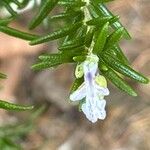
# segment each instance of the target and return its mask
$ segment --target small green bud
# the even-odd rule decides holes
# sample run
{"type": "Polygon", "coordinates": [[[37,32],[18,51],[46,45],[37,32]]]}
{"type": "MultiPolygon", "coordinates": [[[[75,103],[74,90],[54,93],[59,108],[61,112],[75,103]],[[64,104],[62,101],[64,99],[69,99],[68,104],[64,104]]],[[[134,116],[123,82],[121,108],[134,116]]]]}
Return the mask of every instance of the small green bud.
{"type": "Polygon", "coordinates": [[[105,87],[106,89],[107,85],[107,82],[104,76],[100,75],[99,75],[97,76],[96,76],[95,80],[98,85],[102,87],[105,87]]]}
{"type": "Polygon", "coordinates": [[[79,64],[76,66],[75,73],[76,78],[81,78],[83,75],[84,74],[83,69],[83,65],[81,64],[79,64]]]}

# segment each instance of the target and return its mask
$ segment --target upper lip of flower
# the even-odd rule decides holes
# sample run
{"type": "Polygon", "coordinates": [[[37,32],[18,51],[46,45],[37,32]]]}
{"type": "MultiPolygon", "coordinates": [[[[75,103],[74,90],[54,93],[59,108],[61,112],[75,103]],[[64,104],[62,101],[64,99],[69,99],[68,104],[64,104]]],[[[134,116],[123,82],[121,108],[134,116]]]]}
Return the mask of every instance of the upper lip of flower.
{"type": "Polygon", "coordinates": [[[95,94],[100,96],[104,96],[109,95],[109,91],[108,88],[102,87],[97,84],[95,80],[95,78],[97,70],[97,64],[93,64],[93,66],[90,66],[90,63],[88,67],[87,61],[84,66],[84,83],[82,83],[82,85],[75,91],[70,95],[70,99],[73,101],[75,101],[83,99],[85,97],[87,97],[91,95],[95,95],[95,94]]]}

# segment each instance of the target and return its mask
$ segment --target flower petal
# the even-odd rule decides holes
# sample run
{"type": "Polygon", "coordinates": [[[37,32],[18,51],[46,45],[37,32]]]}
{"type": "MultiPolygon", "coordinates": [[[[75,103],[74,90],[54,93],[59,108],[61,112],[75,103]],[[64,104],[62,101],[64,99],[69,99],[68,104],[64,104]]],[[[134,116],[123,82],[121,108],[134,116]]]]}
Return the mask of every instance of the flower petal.
{"type": "Polygon", "coordinates": [[[81,108],[83,112],[86,116],[88,120],[94,123],[99,119],[104,120],[106,116],[105,105],[106,105],[106,101],[104,100],[96,100],[96,104],[93,108],[92,104],[91,106],[89,102],[84,103],[81,108]]]}
{"type": "Polygon", "coordinates": [[[95,123],[98,119],[94,112],[91,108],[90,105],[89,105],[86,103],[84,103],[81,108],[83,112],[86,116],[87,119],[93,123],[95,123]]]}
{"type": "Polygon", "coordinates": [[[106,105],[106,101],[104,99],[102,100],[97,100],[96,104],[98,109],[100,110],[104,110],[106,105]]]}
{"type": "Polygon", "coordinates": [[[106,111],[104,109],[103,111],[99,111],[98,113],[98,117],[100,120],[104,120],[106,117],[106,111]]]}
{"type": "Polygon", "coordinates": [[[79,86],[77,90],[70,94],[70,100],[73,101],[77,101],[83,99],[86,95],[86,90],[84,82],[81,86],[79,86]]]}
{"type": "Polygon", "coordinates": [[[99,100],[98,102],[97,100],[97,105],[96,106],[98,114],[97,114],[99,119],[103,120],[104,118],[105,120],[106,114],[105,108],[106,104],[106,101],[104,100],[99,100]]]}
{"type": "Polygon", "coordinates": [[[103,95],[106,96],[110,94],[109,90],[107,89],[109,88],[101,87],[96,83],[94,83],[95,89],[96,87],[97,92],[99,95],[103,95]]]}
{"type": "Polygon", "coordinates": [[[88,74],[90,72],[93,78],[94,78],[98,68],[98,64],[93,62],[85,61],[83,64],[84,75],[88,74]]]}

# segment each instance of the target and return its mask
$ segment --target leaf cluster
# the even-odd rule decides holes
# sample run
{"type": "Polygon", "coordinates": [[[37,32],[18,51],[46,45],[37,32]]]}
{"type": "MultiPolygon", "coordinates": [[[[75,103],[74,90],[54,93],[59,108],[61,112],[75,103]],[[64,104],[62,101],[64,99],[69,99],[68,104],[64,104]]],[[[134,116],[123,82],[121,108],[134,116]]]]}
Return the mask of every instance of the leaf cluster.
{"type": "MultiPolygon", "coordinates": [[[[132,68],[127,58],[120,47],[119,43],[122,38],[131,39],[131,36],[119,20],[119,16],[115,15],[106,7],[105,3],[109,2],[114,0],[46,0],[41,2],[38,9],[37,13],[30,22],[28,29],[32,30],[36,28],[45,20],[52,24],[61,21],[65,23],[60,27],[53,32],[47,33],[44,35],[38,35],[27,33],[8,27],[8,25],[11,20],[10,18],[0,20],[0,31],[13,36],[29,41],[29,45],[35,45],[44,43],[49,42],[55,40],[62,39],[58,47],[58,52],[51,54],[46,54],[39,56],[39,61],[31,67],[36,70],[40,70],[57,66],[66,63],[76,63],[74,64],[82,63],[85,59],[87,55],[90,50],[99,57],[99,68],[102,74],[108,79],[117,87],[130,95],[135,96],[137,95],[135,91],[124,81],[124,77],[128,77],[138,82],[146,84],[150,81],[141,74],[134,70],[132,68]],[[62,8],[60,13],[50,17],[50,12],[56,7],[60,7],[62,8]]],[[[79,86],[79,82],[76,78],[74,85],[79,86]]],[[[16,14],[8,10],[14,18],[16,14]]],[[[21,6],[17,5],[19,9],[23,8],[26,5],[21,6]]],[[[5,2],[7,0],[1,0],[5,2]]]]}

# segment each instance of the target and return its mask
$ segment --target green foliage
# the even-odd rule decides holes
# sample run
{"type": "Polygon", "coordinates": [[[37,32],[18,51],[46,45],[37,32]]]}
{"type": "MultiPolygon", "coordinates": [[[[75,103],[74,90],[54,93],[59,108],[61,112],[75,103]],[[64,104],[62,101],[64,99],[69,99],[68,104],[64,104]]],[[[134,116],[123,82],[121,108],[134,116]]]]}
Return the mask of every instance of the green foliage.
{"type": "Polygon", "coordinates": [[[34,110],[35,111],[30,112],[31,114],[27,119],[27,120],[21,123],[7,124],[3,125],[5,126],[0,126],[0,149],[3,150],[21,150],[22,148],[21,144],[17,141],[21,141],[21,137],[22,138],[28,134],[31,130],[35,128],[35,121],[41,114],[44,111],[45,107],[46,106],[43,106],[39,108],[34,110]]]}
{"type": "MultiPolygon", "coordinates": [[[[23,39],[29,41],[29,45],[35,45],[55,40],[61,39],[58,48],[58,53],[50,54],[46,54],[39,56],[39,61],[31,67],[36,70],[40,70],[57,66],[66,63],[72,63],[76,64],[80,63],[84,61],[88,52],[91,51],[99,57],[99,68],[103,75],[108,79],[116,86],[130,95],[135,96],[137,95],[131,87],[124,81],[124,77],[126,76],[139,82],[144,83],[148,83],[149,81],[147,78],[132,69],[128,60],[119,45],[120,40],[124,38],[127,39],[131,39],[131,36],[119,20],[119,16],[114,15],[105,5],[105,3],[113,1],[114,0],[48,0],[42,1],[37,10],[35,17],[30,21],[29,26],[29,30],[33,29],[39,26],[45,19],[48,23],[54,24],[56,28],[53,32],[43,35],[27,33],[12,28],[8,26],[12,18],[15,18],[18,14],[11,8],[9,3],[10,1],[2,0],[1,4],[9,11],[12,17],[0,19],[0,31],[15,37],[23,39]],[[48,15],[56,6],[61,7],[61,12],[53,16],[48,15]],[[59,28],[55,23],[55,21],[62,21],[63,25],[59,25],[59,28]]],[[[30,2],[25,0],[21,3],[17,1],[11,1],[17,5],[19,9],[25,8],[25,6],[30,2]]],[[[75,86],[80,82],[76,79],[74,84],[75,86]]]]}
{"type": "Polygon", "coordinates": [[[102,52],[104,48],[107,38],[109,26],[109,25],[108,21],[107,24],[106,22],[102,28],[100,28],[99,34],[98,32],[98,36],[95,42],[94,48],[93,49],[93,53],[98,54],[102,52]]]}
{"type": "Polygon", "coordinates": [[[27,33],[20,31],[17,30],[6,26],[0,25],[0,31],[9,35],[12,36],[22,39],[31,41],[29,40],[33,40],[39,37],[39,36],[28,33],[27,33]]]}
{"type": "Polygon", "coordinates": [[[0,19],[0,25],[2,26],[6,26],[14,19],[11,17],[9,17],[5,19],[0,19]]]}
{"type": "Polygon", "coordinates": [[[18,111],[22,111],[29,110],[33,109],[33,106],[24,106],[11,103],[1,100],[0,101],[0,108],[7,109],[5,110],[9,110],[13,111],[11,110],[18,111]]]}
{"type": "Polygon", "coordinates": [[[122,74],[135,80],[142,83],[147,83],[149,82],[148,79],[139,73],[135,71],[130,67],[121,63],[122,62],[118,60],[113,57],[109,54],[108,53],[104,53],[103,56],[103,60],[111,67],[116,71],[122,74]]]}
{"type": "Polygon", "coordinates": [[[39,13],[35,16],[31,22],[30,26],[28,27],[31,29],[33,29],[39,25],[43,20],[50,12],[55,6],[57,4],[58,0],[45,0],[41,6],[40,10],[39,8],[39,13]]]}
{"type": "Polygon", "coordinates": [[[31,41],[30,44],[30,45],[34,45],[43,43],[54,40],[65,37],[66,36],[74,31],[76,31],[82,24],[82,22],[78,22],[73,25],[68,26],[53,32],[53,33],[48,34],[48,35],[37,38],[36,39],[31,41]]]}
{"type": "Polygon", "coordinates": [[[7,77],[8,76],[2,73],[0,73],[0,79],[6,79],[7,77]]]}

